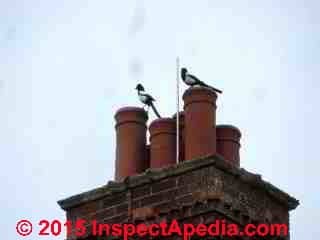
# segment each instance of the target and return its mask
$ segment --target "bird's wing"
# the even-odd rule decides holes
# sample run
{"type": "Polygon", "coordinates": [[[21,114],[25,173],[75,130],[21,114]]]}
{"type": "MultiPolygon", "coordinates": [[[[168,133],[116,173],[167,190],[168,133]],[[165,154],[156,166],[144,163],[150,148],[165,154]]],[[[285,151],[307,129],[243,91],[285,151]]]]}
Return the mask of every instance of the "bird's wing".
{"type": "Polygon", "coordinates": [[[148,98],[148,101],[155,101],[155,99],[150,95],[146,93],[143,93],[145,94],[141,94],[148,98]]]}
{"type": "Polygon", "coordinates": [[[146,94],[148,98],[152,101],[156,101],[151,95],[147,94],[146,94]]]}
{"type": "Polygon", "coordinates": [[[194,79],[196,79],[194,80],[198,83],[197,84],[207,87],[214,89],[214,88],[200,80],[196,77],[193,75],[189,74],[190,77],[194,79]]]}
{"type": "Polygon", "coordinates": [[[219,93],[222,93],[222,91],[211,86],[207,84],[200,80],[196,77],[194,75],[188,74],[189,77],[194,79],[197,83],[198,84],[203,86],[208,87],[215,91],[219,93]]]}
{"type": "Polygon", "coordinates": [[[200,82],[201,82],[198,78],[191,74],[188,74],[189,77],[194,79],[195,81],[200,82]]]}

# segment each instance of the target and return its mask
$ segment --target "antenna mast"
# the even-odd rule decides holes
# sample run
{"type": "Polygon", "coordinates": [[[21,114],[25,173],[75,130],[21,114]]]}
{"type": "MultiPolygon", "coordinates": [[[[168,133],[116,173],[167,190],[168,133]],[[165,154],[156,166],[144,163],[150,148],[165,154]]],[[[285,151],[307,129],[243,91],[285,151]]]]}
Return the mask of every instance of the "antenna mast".
{"type": "Polygon", "coordinates": [[[179,57],[177,57],[176,60],[176,93],[177,97],[176,100],[177,104],[176,109],[177,107],[176,118],[176,162],[178,165],[179,161],[179,139],[180,135],[179,130],[179,91],[180,93],[179,88],[179,57]]]}

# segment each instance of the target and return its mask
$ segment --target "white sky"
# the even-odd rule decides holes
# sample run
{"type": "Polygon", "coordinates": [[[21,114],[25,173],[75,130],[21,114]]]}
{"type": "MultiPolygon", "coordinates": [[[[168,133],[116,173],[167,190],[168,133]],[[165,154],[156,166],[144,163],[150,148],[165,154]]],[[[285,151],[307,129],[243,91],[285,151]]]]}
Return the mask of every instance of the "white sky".
{"type": "MultiPolygon", "coordinates": [[[[157,99],[157,106],[163,116],[171,116],[175,109],[175,58],[179,54],[182,64],[204,81],[225,91],[218,99],[218,123],[229,123],[238,126],[243,133],[241,153],[242,168],[261,174],[267,180],[300,200],[301,204],[291,215],[291,239],[315,239],[320,233],[317,221],[320,217],[319,168],[319,105],[320,47],[319,18],[320,2],[299,0],[283,1],[212,1],[102,1],[58,0],[52,1],[20,0],[2,1],[0,3],[0,142],[2,165],[0,172],[2,217],[0,228],[2,239],[20,239],[15,232],[15,222],[23,218],[28,218],[36,224],[41,219],[64,219],[64,213],[55,202],[61,199],[100,186],[113,178],[115,141],[114,122],[113,116],[117,108],[127,105],[140,106],[134,88],[137,82],[142,82],[150,93],[157,99]]],[[[38,238],[35,232],[31,237],[26,239],[38,238]]],[[[60,236],[54,239],[64,239],[60,236]]]]}

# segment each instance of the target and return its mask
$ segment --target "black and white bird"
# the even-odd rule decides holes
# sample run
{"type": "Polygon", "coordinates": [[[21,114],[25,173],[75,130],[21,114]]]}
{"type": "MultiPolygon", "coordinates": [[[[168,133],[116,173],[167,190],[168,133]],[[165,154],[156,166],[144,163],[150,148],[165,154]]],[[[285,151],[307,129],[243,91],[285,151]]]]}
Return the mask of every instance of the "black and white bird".
{"type": "Polygon", "coordinates": [[[152,96],[146,93],[144,87],[143,88],[142,84],[137,84],[136,88],[135,89],[137,90],[139,99],[142,103],[148,106],[148,110],[150,106],[151,107],[155,114],[158,118],[162,118],[161,117],[159,113],[155,107],[153,103],[155,100],[152,96]]]}
{"type": "Polygon", "coordinates": [[[182,68],[181,71],[181,77],[184,82],[185,83],[190,86],[201,86],[209,88],[216,92],[221,93],[222,93],[222,91],[211,86],[210,86],[203,82],[193,75],[189,74],[186,68],[182,68]]]}

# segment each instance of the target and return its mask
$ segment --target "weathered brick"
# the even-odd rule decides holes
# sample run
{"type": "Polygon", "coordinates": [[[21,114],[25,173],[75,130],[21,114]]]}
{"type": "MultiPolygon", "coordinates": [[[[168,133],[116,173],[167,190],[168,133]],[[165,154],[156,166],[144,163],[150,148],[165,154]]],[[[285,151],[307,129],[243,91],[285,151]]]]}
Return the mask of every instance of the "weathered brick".
{"type": "Polygon", "coordinates": [[[133,200],[131,204],[131,208],[133,209],[138,208],[141,206],[141,200],[133,200]]]}
{"type": "Polygon", "coordinates": [[[152,195],[147,196],[144,198],[140,200],[140,206],[142,207],[160,202],[164,199],[164,194],[162,193],[158,194],[152,195]]]}
{"type": "Polygon", "coordinates": [[[102,204],[104,208],[109,207],[111,206],[120,204],[127,200],[127,193],[125,192],[121,193],[114,194],[110,196],[105,197],[102,201],[103,201],[103,204],[102,204]]]}
{"type": "Polygon", "coordinates": [[[209,209],[208,210],[208,206],[207,204],[197,203],[196,204],[195,203],[191,209],[191,213],[192,215],[196,215],[207,212],[209,209]]]}
{"type": "Polygon", "coordinates": [[[90,214],[97,211],[98,209],[98,201],[91,201],[93,202],[89,202],[81,206],[74,208],[70,209],[67,213],[67,216],[68,220],[74,221],[74,219],[79,218],[88,219],[90,214]]]}
{"type": "Polygon", "coordinates": [[[176,178],[169,178],[153,184],[152,185],[151,190],[152,188],[152,193],[156,193],[162,191],[168,190],[168,189],[176,187],[176,178]]]}
{"type": "Polygon", "coordinates": [[[167,212],[169,211],[172,204],[172,202],[170,201],[165,201],[155,206],[159,209],[160,209],[161,212],[167,212]]]}
{"type": "Polygon", "coordinates": [[[116,213],[115,208],[113,207],[111,208],[109,208],[101,210],[95,213],[92,217],[93,221],[94,220],[100,221],[106,218],[109,218],[115,215],[116,213]]]}
{"type": "Polygon", "coordinates": [[[176,196],[180,196],[185,195],[189,193],[190,193],[190,186],[188,185],[185,185],[181,186],[177,186],[176,195],[176,196]]]}
{"type": "Polygon", "coordinates": [[[132,189],[132,196],[131,194],[132,199],[134,199],[145,196],[145,195],[149,195],[151,193],[151,189],[149,184],[147,185],[142,186],[132,189]]]}
{"type": "Polygon", "coordinates": [[[214,223],[217,218],[216,213],[214,212],[210,212],[202,214],[203,222],[206,224],[210,224],[214,223]]]}
{"type": "Polygon", "coordinates": [[[128,203],[124,203],[115,207],[116,208],[115,211],[117,215],[123,213],[127,212],[128,210],[128,203]]]}
{"type": "Polygon", "coordinates": [[[122,223],[127,221],[128,219],[128,213],[122,213],[124,214],[117,215],[110,218],[105,219],[104,218],[103,223],[122,223]]]}
{"type": "Polygon", "coordinates": [[[189,204],[193,203],[193,199],[192,194],[187,194],[185,195],[180,197],[175,200],[180,204],[189,204]]]}
{"type": "Polygon", "coordinates": [[[199,174],[198,171],[192,171],[194,172],[189,172],[180,176],[177,178],[177,182],[178,186],[194,183],[195,179],[197,178],[197,174],[199,174]]]}
{"type": "Polygon", "coordinates": [[[132,211],[132,215],[133,219],[144,219],[158,215],[159,211],[159,209],[154,207],[143,207],[135,209],[132,211]]]}

